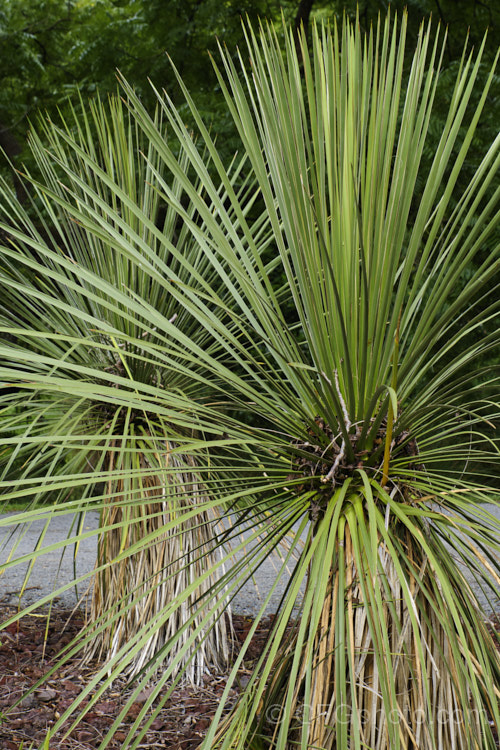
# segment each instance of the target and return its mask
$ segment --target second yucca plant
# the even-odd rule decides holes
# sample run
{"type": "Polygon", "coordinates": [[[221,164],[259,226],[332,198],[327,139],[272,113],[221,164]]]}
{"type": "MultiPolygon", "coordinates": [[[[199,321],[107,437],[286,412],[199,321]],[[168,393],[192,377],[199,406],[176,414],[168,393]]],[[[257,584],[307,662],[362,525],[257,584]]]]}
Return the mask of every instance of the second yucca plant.
{"type": "MultiPolygon", "coordinates": [[[[205,673],[227,667],[230,649],[226,619],[219,613],[204,621],[197,608],[218,576],[216,568],[221,555],[212,540],[220,521],[192,457],[179,450],[176,429],[165,413],[149,410],[143,391],[162,393],[168,387],[179,394],[187,383],[182,376],[166,379],[155,359],[145,355],[140,343],[158,341],[155,329],[133,311],[134,298],[138,296],[180,326],[188,341],[205,342],[206,334],[163,288],[163,266],[181,284],[186,274],[211,274],[189,233],[178,223],[176,213],[163,206],[155,180],[162,167],[118,97],[103,103],[96,100],[75,110],[66,123],[41,123],[29,140],[40,177],[28,179],[31,204],[27,210],[5,191],[2,210],[10,243],[2,252],[2,323],[8,336],[2,359],[10,368],[4,377],[15,385],[7,397],[4,427],[18,437],[8,441],[13,450],[4,457],[3,478],[18,487],[37,476],[41,485],[26,501],[65,508],[82,512],[74,533],[80,533],[90,504],[100,513],[95,573],[92,578],[87,628],[84,635],[86,658],[112,663],[121,648],[133,643],[139,631],[153,621],[155,628],[131,653],[125,671],[134,676],[179,632],[179,669],[184,666],[183,677],[199,685],[205,673]],[[108,232],[87,232],[82,219],[86,215],[103,221],[108,232]],[[159,624],[163,612],[181,591],[186,595],[182,606],[159,624]],[[136,255],[124,257],[119,244],[125,235],[136,255]],[[144,269],[151,262],[162,284],[158,285],[144,269]],[[194,631],[199,648],[184,647],[194,631]],[[200,584],[198,579],[209,567],[215,570],[200,584]],[[176,265],[175,254],[183,254],[183,267],[176,265]],[[191,509],[184,525],[180,519],[191,509]]],[[[174,179],[169,187],[181,200],[183,189],[174,179]]],[[[179,154],[181,168],[188,169],[188,160],[179,154]]],[[[190,425],[188,437],[197,433],[190,425]]]]}

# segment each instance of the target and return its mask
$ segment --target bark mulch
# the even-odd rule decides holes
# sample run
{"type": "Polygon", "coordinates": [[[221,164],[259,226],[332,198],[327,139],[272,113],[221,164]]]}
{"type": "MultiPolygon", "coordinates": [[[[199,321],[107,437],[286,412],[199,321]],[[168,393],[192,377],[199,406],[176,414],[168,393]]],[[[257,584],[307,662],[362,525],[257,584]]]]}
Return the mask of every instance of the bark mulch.
{"type": "MultiPolygon", "coordinates": [[[[63,610],[52,612],[49,620],[44,616],[27,616],[0,632],[0,750],[25,750],[38,747],[45,738],[47,729],[51,727],[94,676],[97,665],[82,668],[77,657],[69,661],[37,690],[15,706],[16,702],[54,665],[58,653],[76,636],[83,625],[82,614],[63,610]]],[[[193,688],[184,686],[176,689],[137,748],[151,750],[158,748],[174,750],[193,750],[197,748],[206,731],[217,708],[226,683],[225,676],[207,676],[203,686],[193,688]]],[[[63,731],[52,740],[49,750],[96,750],[130,695],[132,689],[123,681],[117,680],[68,737],[63,739],[63,731]]],[[[258,656],[272,624],[272,615],[259,626],[252,642],[240,678],[240,685],[245,685],[253,663],[258,656]]],[[[141,710],[147,695],[146,689],[132,705],[109,745],[111,750],[121,748],[131,726],[141,710]]],[[[252,624],[252,618],[234,614],[235,652],[245,639],[252,624]]],[[[488,626],[495,639],[500,643],[500,619],[497,615],[489,621],[488,626]]],[[[15,611],[8,607],[0,607],[0,623],[5,621],[15,611]]],[[[238,689],[233,689],[231,697],[236,700],[238,689]]]]}
{"type": "MultiPolygon", "coordinates": [[[[96,664],[82,668],[77,657],[69,661],[32,694],[13,707],[28,689],[53,667],[58,653],[76,636],[83,625],[82,614],[68,611],[52,611],[49,621],[43,616],[27,616],[0,632],[0,750],[25,750],[38,747],[46,737],[46,733],[93,677],[96,670],[96,664]]],[[[138,747],[150,750],[158,748],[176,750],[193,750],[198,747],[218,707],[226,682],[226,676],[207,676],[203,685],[195,688],[183,686],[176,689],[138,747]]],[[[49,750],[96,750],[133,690],[123,681],[117,680],[66,739],[62,730],[51,742],[49,750]]],[[[142,708],[148,692],[140,693],[108,746],[113,750],[121,748],[129,730],[142,708]]],[[[258,656],[272,621],[271,617],[265,620],[253,640],[241,675],[240,684],[245,684],[252,662],[258,656]]],[[[243,616],[233,615],[236,652],[248,633],[253,619],[243,616]]],[[[5,621],[15,611],[8,607],[0,607],[0,623],[5,621]]],[[[236,689],[231,692],[235,700],[237,693],[236,689]]]]}

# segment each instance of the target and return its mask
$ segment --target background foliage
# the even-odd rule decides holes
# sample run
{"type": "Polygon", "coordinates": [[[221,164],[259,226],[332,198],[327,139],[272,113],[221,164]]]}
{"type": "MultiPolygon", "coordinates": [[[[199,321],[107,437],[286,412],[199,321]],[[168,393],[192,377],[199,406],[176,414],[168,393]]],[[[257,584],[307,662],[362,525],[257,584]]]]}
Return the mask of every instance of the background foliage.
{"type": "MultiPolygon", "coordinates": [[[[227,113],[221,107],[218,86],[209,58],[209,51],[215,51],[217,36],[233,50],[242,42],[241,17],[265,18],[276,24],[280,24],[282,13],[287,21],[296,25],[311,18],[339,16],[344,12],[353,18],[359,5],[360,25],[366,29],[389,4],[380,0],[337,2],[318,0],[231,0],[221,3],[216,0],[169,0],[3,0],[0,9],[0,50],[1,70],[0,103],[0,145],[12,159],[21,154],[26,157],[25,139],[29,124],[40,108],[52,117],[58,108],[66,108],[67,98],[79,93],[85,96],[116,91],[116,68],[136,89],[147,105],[155,101],[147,77],[179,101],[166,50],[202,109],[211,115],[218,133],[227,136],[230,129],[227,113]]],[[[486,67],[497,45],[500,26],[500,7],[491,0],[479,3],[474,0],[395,0],[390,7],[399,12],[408,5],[410,42],[414,41],[422,18],[431,14],[449,28],[440,95],[444,112],[451,92],[452,73],[462,54],[464,30],[470,28],[470,43],[477,44],[487,27],[491,29],[485,60],[486,67]]],[[[492,93],[489,113],[478,136],[478,146],[489,143],[498,118],[498,82],[492,93]]]]}

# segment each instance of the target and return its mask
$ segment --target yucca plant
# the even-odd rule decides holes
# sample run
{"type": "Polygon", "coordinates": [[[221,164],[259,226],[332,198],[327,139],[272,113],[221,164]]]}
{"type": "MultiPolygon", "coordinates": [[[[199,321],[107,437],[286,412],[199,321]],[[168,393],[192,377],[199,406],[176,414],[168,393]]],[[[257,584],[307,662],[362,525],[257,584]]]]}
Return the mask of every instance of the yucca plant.
{"type": "MultiPolygon", "coordinates": [[[[100,511],[98,554],[91,586],[85,654],[107,662],[146,625],[154,621],[179,592],[188,592],[185,601],[142,643],[126,666],[131,675],[137,672],[179,632],[179,651],[203,619],[197,604],[216,581],[220,551],[213,542],[220,520],[191,455],[179,452],[175,436],[184,432],[173,426],[165,409],[152,413],[145,401],[168,389],[180,394],[186,384],[184,411],[191,393],[204,391],[202,372],[195,387],[192,374],[166,377],[156,361],[142,352],[141,340],[156,345],[166,339],[148,321],[148,316],[134,312],[134,298],[142,299],[182,329],[185,340],[211,350],[207,334],[164,287],[166,278],[180,285],[214,275],[189,232],[174,211],[163,205],[157,184],[158,159],[117,97],[104,104],[97,100],[74,111],[72,121],[44,124],[30,138],[41,185],[31,178],[32,205],[25,210],[5,191],[2,211],[8,222],[9,245],[3,248],[1,320],[7,343],[3,348],[3,379],[10,382],[2,421],[12,450],[4,452],[3,478],[20,486],[37,483],[36,491],[26,494],[32,508],[42,502],[75,512],[87,504],[100,511]],[[107,235],[88,233],[80,216],[86,213],[100,217],[108,226],[107,235]],[[129,249],[135,245],[135,259],[121,252],[120,242],[126,240],[129,249]],[[177,519],[193,508],[197,510],[178,524],[177,519]],[[214,572],[202,578],[208,566],[214,572]]],[[[184,649],[179,665],[187,665],[182,675],[198,685],[207,671],[224,669],[229,659],[228,621],[218,609],[199,629],[195,648],[184,649]]],[[[169,187],[180,201],[185,198],[182,186],[174,178],[169,187]]],[[[180,170],[189,169],[185,154],[178,154],[180,170]]],[[[192,220],[196,209],[186,200],[186,209],[192,220]]],[[[76,527],[77,534],[83,528],[84,512],[76,527]]],[[[195,178],[194,188],[202,194],[202,184],[195,178]]],[[[190,421],[186,435],[197,435],[190,421]]],[[[233,179],[238,181],[240,165],[233,170],[233,179]]]]}
{"type": "MultiPolygon", "coordinates": [[[[307,530],[306,543],[264,652],[242,699],[217,732],[215,722],[205,747],[416,748],[494,746],[489,717],[498,722],[498,655],[484,625],[478,602],[458,562],[465,563],[491,593],[498,582],[498,524],[483,508],[498,466],[498,447],[488,434],[498,416],[496,375],[473,365],[499,345],[493,322],[499,306],[492,294],[498,281],[497,180],[500,139],[491,146],[473,180],[452,211],[446,211],[489,92],[486,86],[479,109],[468,115],[467,104],[482,58],[464,55],[450,112],[418,206],[414,204],[414,191],[432,107],[443,44],[424,28],[405,79],[405,18],[400,29],[388,21],[365,39],[355,27],[316,28],[310,54],[303,43],[301,58],[291,36],[286,38],[285,57],[272,31],[248,35],[249,65],[238,70],[224,51],[218,78],[261,190],[294,305],[294,323],[269,291],[269,281],[238,248],[226,216],[191,230],[199,243],[226,258],[242,257],[233,309],[248,340],[233,337],[227,372],[236,401],[246,394],[263,427],[252,431],[252,451],[270,482],[265,488],[241,474],[259,502],[274,510],[274,540],[300,517],[307,530]],[[302,581],[308,581],[298,619],[292,613],[302,581]],[[230,356],[244,364],[245,375],[235,378],[230,356]],[[467,286],[460,284],[465,268],[471,271],[467,286]],[[467,477],[466,465],[474,461],[476,473],[467,477]]],[[[162,148],[137,99],[134,110],[150,140],[162,148]]],[[[164,112],[182,139],[181,125],[168,101],[164,112]]],[[[221,363],[205,358],[215,381],[223,375],[221,363]]],[[[215,152],[193,104],[192,113],[215,159],[215,152]]],[[[236,437],[241,428],[235,415],[224,429],[236,437]]]]}
{"type": "MultiPolygon", "coordinates": [[[[113,330],[116,349],[138,347],[142,359],[155,361],[166,382],[184,375],[183,393],[117,380],[116,400],[126,408],[147,408],[148,414],[167,415],[176,429],[177,453],[192,456],[201,482],[231,522],[222,538],[248,533],[234,553],[241,556],[211,589],[211,612],[220,613],[222,595],[232,596],[287,535],[291,546],[249,634],[251,638],[295,550],[299,554],[269,636],[250,680],[230,713],[224,711],[250,640],[236,658],[219,709],[202,748],[424,749],[495,748],[493,726],[498,727],[500,662],[476,592],[480,589],[494,607],[499,598],[498,522],[484,503],[498,503],[497,371],[488,366],[498,346],[498,176],[500,137],[492,144],[463,194],[452,198],[495,74],[493,69],[475,112],[467,109],[481,63],[481,51],[464,54],[443,132],[418,202],[414,193],[432,110],[443,47],[440,35],[423,26],[409,71],[405,68],[406,16],[399,23],[388,18],[365,37],[354,24],[315,27],[310,50],[285,31],[283,47],[272,29],[247,30],[247,47],[237,63],[223,48],[217,69],[220,86],[239,133],[255,191],[238,191],[194,102],[179,79],[203,148],[194,142],[169,98],[157,95],[173,143],[181,144],[188,168],[125,82],[129,110],[158,161],[145,157],[164,200],[189,234],[205,263],[203,273],[174,285],[166,267],[158,284],[175,295],[176,305],[205,335],[188,343],[181,327],[143,295],[128,295],[131,310],[157,338],[113,330]],[[262,203],[265,219],[250,220],[249,200],[262,203]],[[194,209],[192,214],[171,185],[178,184],[194,209]],[[273,244],[265,249],[263,222],[271,227],[273,244]],[[285,276],[288,294],[275,290],[280,273],[285,276]],[[199,392],[200,370],[209,396],[199,392]]],[[[112,202],[123,195],[121,187],[106,178],[108,212],[64,206],[90,236],[113,238],[125,260],[137,257],[136,241],[112,202]]],[[[98,673],[79,700],[93,693],[89,708],[106,687],[106,670],[117,675],[133,649],[185,603],[185,592],[164,608],[159,623],[150,622],[98,673]]],[[[164,645],[165,668],[150,700],[166,701],[178,671],[180,633],[164,645]]],[[[78,180],[78,189],[90,199],[103,176],[89,155],[82,155],[90,176],[78,180]]],[[[156,714],[145,706],[124,743],[136,748],[156,714]]],[[[11,357],[3,378],[33,389],[30,378],[11,357]]],[[[158,278],[154,259],[144,252],[144,277],[158,278]]],[[[153,659],[140,674],[137,691],[157,670],[153,659]]],[[[165,524],[166,532],[196,513],[185,510],[165,524]]],[[[59,388],[60,380],[48,371],[45,387],[59,388]]],[[[183,645],[184,652],[204,626],[201,621],[183,645]]],[[[119,715],[100,747],[105,747],[122,719],[119,715]]],[[[147,467],[137,464],[137,478],[150,476],[147,467]]],[[[190,269],[188,256],[178,256],[179,268],[190,269]]],[[[175,466],[162,466],[163,476],[176,475],[175,466]]],[[[5,228],[18,243],[23,232],[5,228]]],[[[26,432],[16,442],[23,446],[31,439],[26,432]]],[[[11,497],[24,491],[10,484],[11,497]]]]}

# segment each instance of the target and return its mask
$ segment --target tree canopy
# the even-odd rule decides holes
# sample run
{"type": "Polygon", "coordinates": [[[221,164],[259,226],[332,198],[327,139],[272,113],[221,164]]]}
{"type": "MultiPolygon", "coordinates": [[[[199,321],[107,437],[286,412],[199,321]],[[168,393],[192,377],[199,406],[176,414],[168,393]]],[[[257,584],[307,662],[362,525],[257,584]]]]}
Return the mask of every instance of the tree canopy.
{"type": "MultiPolygon", "coordinates": [[[[147,104],[155,100],[148,79],[175,97],[174,77],[167,53],[202,107],[211,114],[218,131],[224,133],[225,125],[216,81],[209,54],[216,51],[218,38],[233,50],[243,41],[241,19],[247,17],[252,21],[262,17],[279,26],[282,16],[297,27],[315,18],[326,18],[345,13],[353,18],[358,11],[361,27],[368,28],[388,4],[379,0],[333,2],[322,0],[231,0],[221,3],[216,0],[172,0],[167,3],[160,0],[4,0],[0,9],[0,58],[2,62],[2,85],[0,89],[0,145],[12,160],[22,153],[30,120],[34,120],[40,110],[53,117],[58,108],[64,109],[67,99],[78,93],[86,97],[97,93],[106,94],[116,90],[116,73],[118,68],[147,104]]],[[[470,28],[470,40],[473,45],[481,40],[487,27],[491,28],[486,58],[493,56],[500,25],[500,8],[490,0],[479,3],[472,0],[394,0],[392,9],[399,13],[407,4],[409,13],[409,36],[416,36],[422,18],[431,14],[448,28],[445,69],[461,59],[464,28],[470,28]]],[[[498,85],[493,105],[498,109],[498,85]]]]}

